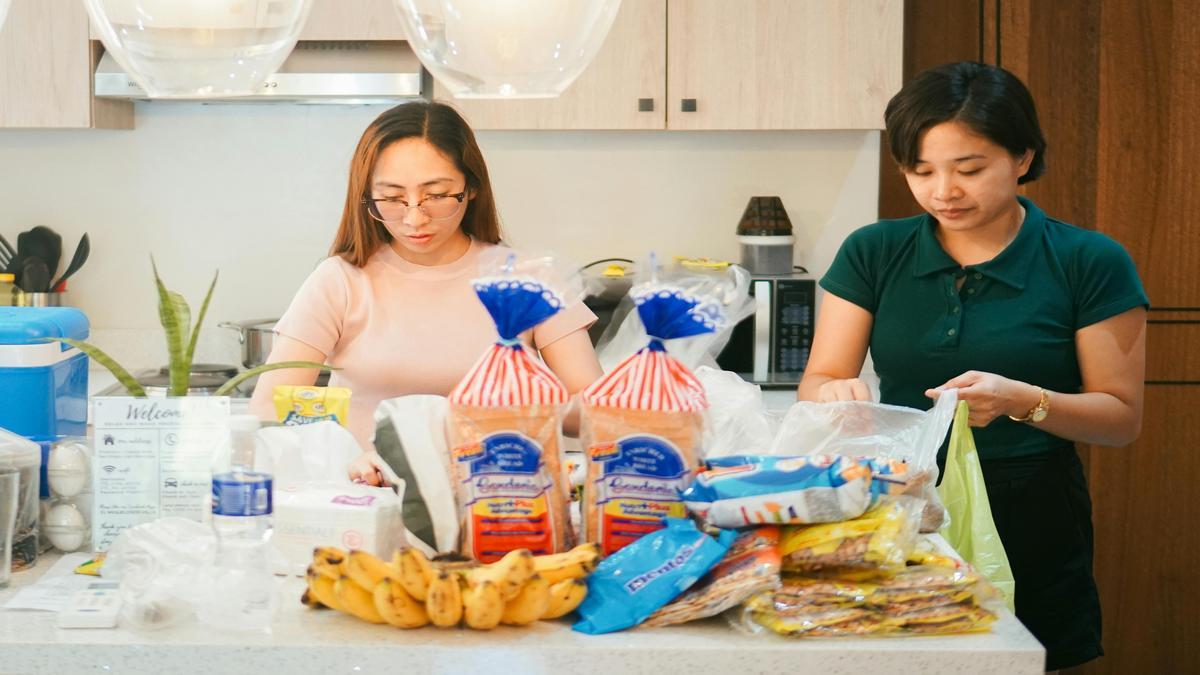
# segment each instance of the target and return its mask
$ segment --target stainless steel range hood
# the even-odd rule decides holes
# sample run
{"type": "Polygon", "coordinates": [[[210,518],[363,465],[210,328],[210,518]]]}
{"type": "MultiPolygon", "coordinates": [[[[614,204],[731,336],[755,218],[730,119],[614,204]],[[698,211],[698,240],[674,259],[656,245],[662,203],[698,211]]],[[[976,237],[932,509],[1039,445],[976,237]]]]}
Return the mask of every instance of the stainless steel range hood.
{"type": "Polygon", "coordinates": [[[254,103],[269,102],[354,104],[395,102],[431,97],[432,81],[405,41],[300,41],[278,71],[267,79],[259,94],[224,98],[182,99],[152,99],[131,79],[108,53],[104,53],[97,65],[94,86],[95,96],[133,100],[254,103]]]}

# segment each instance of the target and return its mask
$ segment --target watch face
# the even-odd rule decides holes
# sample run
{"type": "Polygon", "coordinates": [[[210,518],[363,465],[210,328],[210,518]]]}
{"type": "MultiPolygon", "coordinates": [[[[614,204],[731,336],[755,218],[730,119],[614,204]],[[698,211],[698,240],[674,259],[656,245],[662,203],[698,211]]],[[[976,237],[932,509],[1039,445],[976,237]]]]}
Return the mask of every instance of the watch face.
{"type": "Polygon", "coordinates": [[[1031,421],[1036,422],[1040,422],[1044,420],[1047,416],[1048,411],[1044,409],[1039,409],[1032,413],[1031,421]]]}

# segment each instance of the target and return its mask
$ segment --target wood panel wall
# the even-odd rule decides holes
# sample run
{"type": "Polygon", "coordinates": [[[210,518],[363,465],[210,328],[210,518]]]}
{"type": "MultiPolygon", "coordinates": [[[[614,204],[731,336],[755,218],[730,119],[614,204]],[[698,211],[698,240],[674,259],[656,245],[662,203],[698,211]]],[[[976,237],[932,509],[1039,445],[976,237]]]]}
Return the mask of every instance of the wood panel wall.
{"type": "MultiPolygon", "coordinates": [[[[1048,141],[1047,174],[1024,190],[1052,216],[1106,233],[1122,243],[1133,256],[1152,302],[1147,335],[1147,377],[1143,430],[1137,443],[1125,448],[1082,448],[1093,497],[1096,538],[1096,573],[1104,610],[1104,657],[1073,672],[1090,674],[1200,673],[1200,641],[1194,638],[1200,622],[1200,583],[1194,575],[1200,552],[1200,426],[1191,420],[1200,408],[1200,191],[1200,17],[1193,0],[981,0],[975,1],[909,0],[906,6],[905,80],[926,67],[969,58],[1002,65],[1015,73],[1031,88],[1048,141]]],[[[885,149],[881,164],[880,217],[902,217],[919,212],[885,149]]]]}

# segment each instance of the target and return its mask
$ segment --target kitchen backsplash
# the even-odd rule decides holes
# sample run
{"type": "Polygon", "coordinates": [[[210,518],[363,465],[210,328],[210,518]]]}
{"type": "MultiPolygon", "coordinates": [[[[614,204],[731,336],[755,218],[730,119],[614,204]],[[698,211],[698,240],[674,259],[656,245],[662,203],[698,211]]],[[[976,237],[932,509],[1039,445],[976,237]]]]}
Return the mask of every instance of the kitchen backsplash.
{"type": "MultiPolygon", "coordinates": [[[[167,284],[198,305],[214,270],[222,272],[198,356],[202,360],[236,361],[236,335],[215,326],[221,320],[278,316],[310,269],[325,255],[342,209],[348,161],[363,127],[384,108],[368,106],[223,105],[139,103],[135,131],[0,131],[0,164],[8,169],[0,187],[0,231],[10,237],[39,223],[57,230],[70,248],[86,230],[92,239],[92,258],[70,284],[70,302],[85,309],[95,329],[96,341],[141,368],[162,361],[149,259],[152,253],[167,284]]],[[[797,262],[818,273],[825,269],[846,233],[876,218],[879,163],[879,132],[479,132],[508,238],[513,245],[554,250],[582,263],[605,255],[637,256],[653,248],[663,253],[736,259],[735,226],[750,195],[781,196],[797,232],[797,262]]]]}

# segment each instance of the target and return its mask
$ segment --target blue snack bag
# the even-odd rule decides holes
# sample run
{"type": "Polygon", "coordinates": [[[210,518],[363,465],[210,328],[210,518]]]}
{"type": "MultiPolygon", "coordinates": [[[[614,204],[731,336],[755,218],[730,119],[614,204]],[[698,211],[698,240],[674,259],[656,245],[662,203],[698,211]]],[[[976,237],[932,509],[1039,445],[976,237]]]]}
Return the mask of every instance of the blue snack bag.
{"type": "Polygon", "coordinates": [[[572,626],[574,630],[589,634],[598,634],[622,630],[637,625],[695,583],[724,556],[738,534],[732,530],[721,530],[715,539],[702,532],[690,518],[664,518],[665,527],[644,536],[604,559],[588,579],[588,596],[577,610],[583,618],[572,626]]]}
{"type": "Polygon", "coordinates": [[[837,456],[812,455],[808,456],[735,456],[710,459],[692,484],[680,494],[688,510],[717,527],[741,527],[758,525],[807,524],[831,522],[853,519],[864,513],[872,501],[872,466],[866,461],[837,456]]]}

